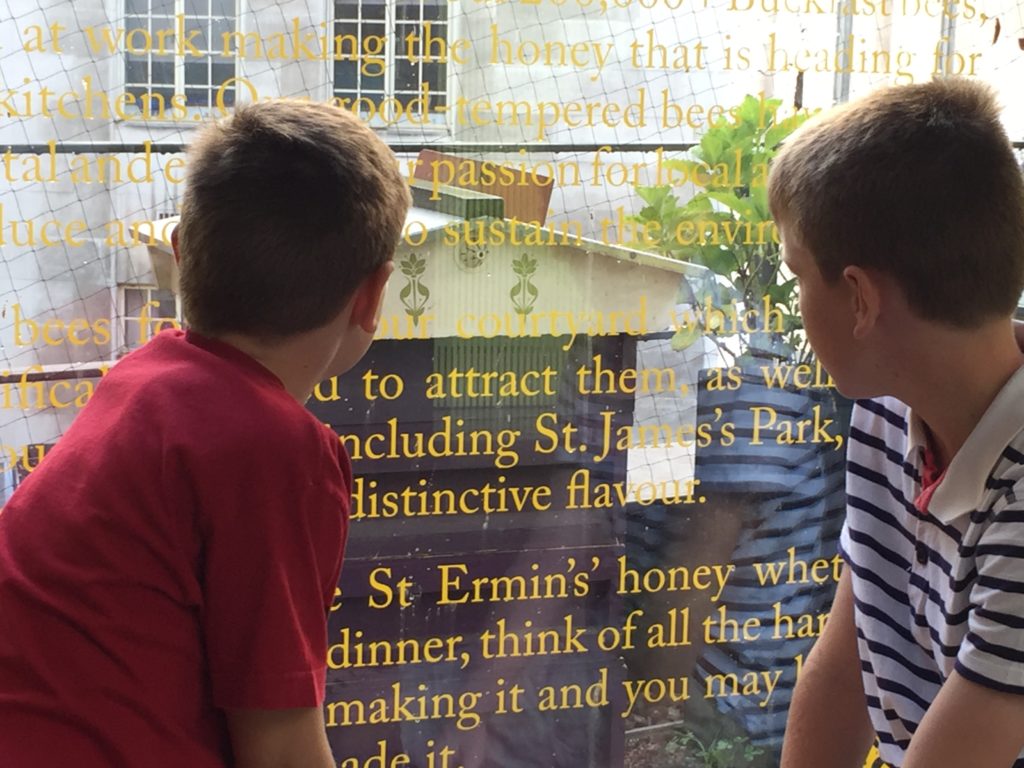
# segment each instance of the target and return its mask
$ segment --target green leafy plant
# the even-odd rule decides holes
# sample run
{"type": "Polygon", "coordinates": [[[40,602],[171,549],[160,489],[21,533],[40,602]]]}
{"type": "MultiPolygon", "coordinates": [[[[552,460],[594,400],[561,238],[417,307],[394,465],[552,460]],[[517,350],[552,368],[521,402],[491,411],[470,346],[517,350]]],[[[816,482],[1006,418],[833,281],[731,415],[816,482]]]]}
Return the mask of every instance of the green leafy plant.
{"type": "Polygon", "coordinates": [[[671,753],[684,749],[697,761],[695,765],[701,768],[739,768],[749,765],[765,751],[752,745],[746,737],[739,736],[732,738],[716,738],[705,744],[691,732],[686,732],[672,738],[666,747],[667,751],[671,753]]]}
{"type": "Polygon", "coordinates": [[[660,254],[707,267],[714,276],[697,284],[693,295],[680,298],[694,304],[692,316],[677,319],[673,348],[684,349],[706,334],[734,357],[806,358],[809,353],[800,327],[795,279],[782,272],[778,233],[769,210],[766,185],[769,165],[781,142],[809,116],[801,113],[779,120],[780,100],[747,96],[728,118],[720,119],[704,133],[700,142],[685,157],[663,160],[662,171],[673,183],[635,188],[646,206],[631,220],[646,227],[651,248],[660,254]],[[701,190],[682,204],[675,191],[682,179],[693,181],[701,190]],[[740,336],[739,352],[720,342],[727,336],[740,336]]]}

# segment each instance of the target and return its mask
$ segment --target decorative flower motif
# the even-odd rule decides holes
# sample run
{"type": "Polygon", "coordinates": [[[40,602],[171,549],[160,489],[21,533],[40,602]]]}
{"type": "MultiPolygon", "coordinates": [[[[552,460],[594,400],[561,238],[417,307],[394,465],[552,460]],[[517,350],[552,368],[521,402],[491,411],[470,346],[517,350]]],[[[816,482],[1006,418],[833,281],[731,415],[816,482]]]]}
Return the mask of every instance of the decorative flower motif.
{"type": "Polygon", "coordinates": [[[512,266],[514,273],[522,277],[528,277],[534,274],[537,268],[537,260],[529,257],[525,252],[519,259],[512,262],[512,266]]]}
{"type": "Polygon", "coordinates": [[[536,259],[531,258],[524,252],[519,259],[513,260],[512,265],[513,272],[518,276],[518,280],[509,293],[515,312],[524,316],[531,313],[539,293],[538,289],[533,283],[531,278],[536,271],[538,263],[536,259]]]}
{"type": "Polygon", "coordinates": [[[426,266],[426,260],[418,257],[414,254],[411,255],[399,262],[399,268],[402,274],[410,278],[418,278],[425,272],[426,266]]]}
{"type": "Polygon", "coordinates": [[[406,313],[416,321],[424,314],[427,302],[430,296],[430,290],[419,281],[426,269],[426,260],[413,254],[399,262],[399,270],[407,279],[406,283],[399,293],[399,298],[405,308],[406,313]]]}

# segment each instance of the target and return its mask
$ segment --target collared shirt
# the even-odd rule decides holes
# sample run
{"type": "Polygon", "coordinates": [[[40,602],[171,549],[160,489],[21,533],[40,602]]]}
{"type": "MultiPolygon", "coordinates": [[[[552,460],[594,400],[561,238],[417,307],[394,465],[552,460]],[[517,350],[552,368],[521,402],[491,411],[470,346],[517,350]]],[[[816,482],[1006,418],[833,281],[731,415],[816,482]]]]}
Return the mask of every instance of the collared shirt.
{"type": "MultiPolygon", "coordinates": [[[[1024,695],[1024,367],[1011,377],[952,460],[932,495],[925,515],[912,502],[920,493],[925,427],[906,405],[891,398],[862,401],[855,407],[848,446],[847,517],[840,546],[852,574],[859,650],[870,716],[879,738],[882,758],[899,767],[913,734],[944,681],[955,671],[978,684],[1024,695]]],[[[1024,758],[1014,765],[1024,768],[1024,758]]]]}

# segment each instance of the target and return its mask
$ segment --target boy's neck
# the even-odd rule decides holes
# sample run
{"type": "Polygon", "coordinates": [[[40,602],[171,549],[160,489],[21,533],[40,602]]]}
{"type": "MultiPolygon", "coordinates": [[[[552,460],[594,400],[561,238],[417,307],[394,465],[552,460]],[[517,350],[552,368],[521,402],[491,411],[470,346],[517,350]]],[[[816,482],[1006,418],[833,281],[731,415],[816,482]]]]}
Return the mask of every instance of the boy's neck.
{"type": "Polygon", "coordinates": [[[274,374],[282,383],[287,392],[301,404],[305,404],[311,395],[315,386],[329,376],[329,367],[337,352],[337,335],[314,331],[291,337],[285,342],[265,342],[247,335],[229,333],[218,336],[219,340],[232,346],[250,356],[274,374]]]}
{"type": "Polygon", "coordinates": [[[947,466],[965,442],[1004,385],[1024,363],[1024,354],[1016,341],[1011,322],[987,325],[979,330],[965,331],[929,326],[914,336],[912,349],[905,349],[902,354],[907,355],[900,369],[913,372],[895,383],[894,394],[910,406],[928,427],[933,441],[932,448],[941,467],[947,466]]]}

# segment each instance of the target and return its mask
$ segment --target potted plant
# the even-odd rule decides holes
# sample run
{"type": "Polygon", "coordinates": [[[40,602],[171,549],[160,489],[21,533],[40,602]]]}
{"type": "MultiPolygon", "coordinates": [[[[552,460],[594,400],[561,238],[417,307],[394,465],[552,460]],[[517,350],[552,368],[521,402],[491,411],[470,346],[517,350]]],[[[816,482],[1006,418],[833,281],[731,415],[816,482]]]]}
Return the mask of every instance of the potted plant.
{"type": "Polygon", "coordinates": [[[757,358],[807,360],[810,353],[802,335],[796,306],[795,279],[782,270],[778,234],[768,206],[766,182],[769,164],[782,141],[809,116],[802,112],[782,120],[777,120],[781,100],[748,96],[733,112],[733,120],[723,118],[709,128],[687,157],[662,161],[663,172],[696,182],[702,189],[681,204],[673,185],[639,186],[635,191],[647,205],[632,219],[657,235],[652,249],[666,256],[702,265],[715,276],[695,286],[692,298],[693,313],[680,319],[672,348],[685,349],[705,334],[718,345],[726,358],[736,363],[757,358]],[[716,312],[725,309],[742,312],[747,330],[735,327],[716,312]],[[735,343],[721,343],[732,336],[735,343]]]}
{"type": "MultiPolygon", "coordinates": [[[[725,118],[712,125],[686,157],[662,161],[662,171],[697,182],[698,192],[681,202],[675,185],[648,186],[635,189],[645,205],[632,219],[653,234],[651,248],[661,254],[707,267],[709,278],[682,287],[671,345],[675,351],[688,350],[703,339],[710,361],[697,378],[697,423],[713,423],[720,438],[696,445],[695,474],[706,503],[698,509],[666,510],[660,518],[648,517],[644,540],[656,543],[634,556],[669,563],[735,563],[737,574],[715,604],[689,605],[693,624],[724,606],[739,623],[756,618],[764,629],[759,639],[739,642],[724,636],[685,655],[669,651],[640,661],[639,668],[656,665],[659,671],[705,678],[713,674],[781,671],[784,676],[771,702],[759,707],[740,697],[719,698],[705,707],[688,705],[683,718],[696,740],[714,739],[725,716],[740,739],[748,735],[767,750],[757,762],[776,766],[786,712],[800,659],[809,651],[814,637],[789,637],[774,631],[778,616],[813,615],[827,610],[832,591],[803,583],[759,584],[750,564],[834,557],[843,513],[844,415],[849,410],[815,362],[800,323],[796,280],[782,265],[778,234],[769,210],[766,187],[768,167],[782,141],[806,119],[806,114],[778,120],[781,101],[749,96],[725,118]],[[720,427],[730,424],[728,440],[720,427]]],[[[650,605],[656,615],[662,606],[650,605]]]]}

